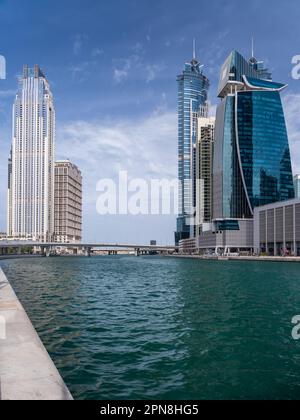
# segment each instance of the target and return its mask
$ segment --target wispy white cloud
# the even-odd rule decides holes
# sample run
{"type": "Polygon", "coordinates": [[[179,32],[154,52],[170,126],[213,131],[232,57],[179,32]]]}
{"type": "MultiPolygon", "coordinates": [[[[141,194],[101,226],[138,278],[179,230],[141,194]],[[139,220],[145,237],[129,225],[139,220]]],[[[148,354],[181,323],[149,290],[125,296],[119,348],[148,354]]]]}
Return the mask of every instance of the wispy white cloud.
{"type": "Polygon", "coordinates": [[[78,55],[81,53],[83,46],[84,42],[88,39],[88,36],[86,34],[82,34],[78,33],[80,34],[76,34],[73,41],[73,51],[74,55],[78,55]]]}
{"type": "Polygon", "coordinates": [[[146,82],[149,83],[154,80],[155,80],[158,74],[165,69],[165,65],[163,64],[148,64],[146,67],[146,71],[147,75],[146,78],[146,82]]]}
{"type": "Polygon", "coordinates": [[[223,62],[230,51],[227,51],[224,47],[224,41],[230,33],[229,29],[226,29],[216,34],[215,38],[209,45],[205,45],[205,47],[201,48],[199,52],[201,62],[205,64],[206,70],[210,76],[214,76],[219,74],[220,70],[220,64],[223,62]]]}
{"type": "Polygon", "coordinates": [[[96,121],[92,122],[80,121],[71,122],[64,124],[58,128],[57,137],[57,158],[68,158],[78,164],[82,170],[88,187],[86,199],[93,200],[97,181],[101,178],[116,178],[120,170],[127,170],[132,177],[140,177],[148,179],[154,178],[175,178],[177,171],[176,161],[177,145],[177,120],[176,113],[161,110],[161,112],[156,112],[146,118],[138,120],[130,120],[96,121]]]}
{"type": "Polygon", "coordinates": [[[158,74],[165,69],[164,63],[147,63],[145,59],[145,51],[142,43],[138,43],[131,49],[135,52],[127,58],[114,60],[113,77],[116,83],[120,83],[123,82],[130,77],[131,73],[139,69],[143,68],[143,72],[140,72],[139,77],[145,80],[147,84],[153,81],[157,78],[158,74]]]}
{"type": "Polygon", "coordinates": [[[89,76],[90,74],[90,64],[87,60],[86,62],[79,63],[75,65],[71,65],[69,68],[69,70],[71,73],[72,78],[73,82],[80,83],[84,82],[89,76]]]}
{"type": "Polygon", "coordinates": [[[120,83],[124,80],[127,79],[128,75],[129,75],[129,71],[130,67],[125,67],[121,69],[115,68],[114,71],[114,79],[116,83],[120,83]]]}
{"type": "Polygon", "coordinates": [[[143,54],[145,51],[143,44],[141,42],[137,42],[132,48],[133,51],[137,54],[143,54]]]}
{"type": "Polygon", "coordinates": [[[103,55],[104,54],[104,50],[101,48],[97,48],[99,47],[93,49],[91,54],[93,58],[99,57],[103,55]]]}
{"type": "Polygon", "coordinates": [[[127,58],[114,60],[115,65],[113,73],[113,76],[116,83],[120,83],[127,79],[129,76],[130,72],[134,67],[136,68],[141,66],[141,62],[142,62],[140,55],[136,54],[132,54],[127,58]]]}
{"type": "Polygon", "coordinates": [[[118,216],[99,216],[96,211],[96,204],[98,196],[96,189],[97,182],[101,179],[118,179],[119,171],[127,170],[129,179],[140,178],[147,180],[164,178],[173,179],[177,177],[177,117],[174,113],[157,109],[156,112],[143,119],[119,119],[108,121],[74,121],[58,126],[56,146],[57,150],[57,158],[69,159],[78,165],[83,174],[84,184],[84,223],[85,239],[90,240],[102,240],[110,242],[144,242],[154,238],[164,243],[172,243],[175,226],[175,216],[148,216],[144,217],[118,216]]]}

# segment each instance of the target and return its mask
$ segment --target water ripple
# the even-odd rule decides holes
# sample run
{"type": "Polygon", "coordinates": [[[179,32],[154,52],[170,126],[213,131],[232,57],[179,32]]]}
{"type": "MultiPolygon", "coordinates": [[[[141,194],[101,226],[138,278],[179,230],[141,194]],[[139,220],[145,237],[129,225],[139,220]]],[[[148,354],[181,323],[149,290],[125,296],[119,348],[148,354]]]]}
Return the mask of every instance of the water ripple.
{"type": "Polygon", "coordinates": [[[11,281],[34,324],[75,398],[80,399],[237,399],[247,398],[298,399],[300,395],[300,344],[291,340],[291,318],[300,311],[299,264],[217,262],[155,258],[101,257],[96,258],[59,258],[1,261],[1,265],[11,281]]]}

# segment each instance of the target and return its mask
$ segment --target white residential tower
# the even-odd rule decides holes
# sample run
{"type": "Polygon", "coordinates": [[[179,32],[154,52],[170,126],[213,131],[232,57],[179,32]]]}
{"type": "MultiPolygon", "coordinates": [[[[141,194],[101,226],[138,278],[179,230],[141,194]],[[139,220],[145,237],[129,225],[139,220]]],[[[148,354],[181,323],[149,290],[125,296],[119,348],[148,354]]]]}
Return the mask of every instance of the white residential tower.
{"type": "Polygon", "coordinates": [[[11,153],[9,161],[8,192],[8,236],[15,239],[29,239],[39,241],[53,241],[54,229],[54,167],[55,123],[55,113],[52,94],[50,90],[49,84],[39,66],[35,65],[33,69],[24,66],[23,75],[19,81],[19,87],[13,107],[13,129],[11,153]]]}

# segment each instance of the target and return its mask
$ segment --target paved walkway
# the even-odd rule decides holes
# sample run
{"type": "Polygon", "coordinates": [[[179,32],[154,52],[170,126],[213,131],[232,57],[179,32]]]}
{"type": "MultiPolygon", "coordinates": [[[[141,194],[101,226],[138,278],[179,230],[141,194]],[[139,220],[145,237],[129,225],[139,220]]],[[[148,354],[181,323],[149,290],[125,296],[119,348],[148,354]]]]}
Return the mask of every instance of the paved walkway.
{"type": "Polygon", "coordinates": [[[72,400],[72,397],[34,328],[26,313],[3,272],[0,267],[0,400],[72,400]]]}

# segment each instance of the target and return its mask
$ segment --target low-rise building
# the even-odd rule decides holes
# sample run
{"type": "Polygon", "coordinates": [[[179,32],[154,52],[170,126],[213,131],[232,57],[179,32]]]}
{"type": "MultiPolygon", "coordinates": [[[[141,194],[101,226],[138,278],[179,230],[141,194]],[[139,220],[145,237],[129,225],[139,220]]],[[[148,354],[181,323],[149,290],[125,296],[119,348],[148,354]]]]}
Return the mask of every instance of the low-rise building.
{"type": "Polygon", "coordinates": [[[297,199],[280,202],[256,208],[254,211],[254,245],[256,253],[265,253],[269,255],[279,256],[284,255],[300,255],[300,198],[297,199]]]}
{"type": "Polygon", "coordinates": [[[219,220],[217,219],[213,221],[210,230],[201,232],[200,236],[197,239],[197,246],[200,252],[203,253],[207,251],[211,251],[217,254],[228,254],[232,252],[247,252],[251,253],[253,250],[253,219],[223,219],[219,220]]]}
{"type": "Polygon", "coordinates": [[[182,254],[193,254],[198,252],[197,241],[197,239],[195,238],[188,238],[190,239],[185,239],[180,241],[179,244],[179,253],[182,254]]]}

